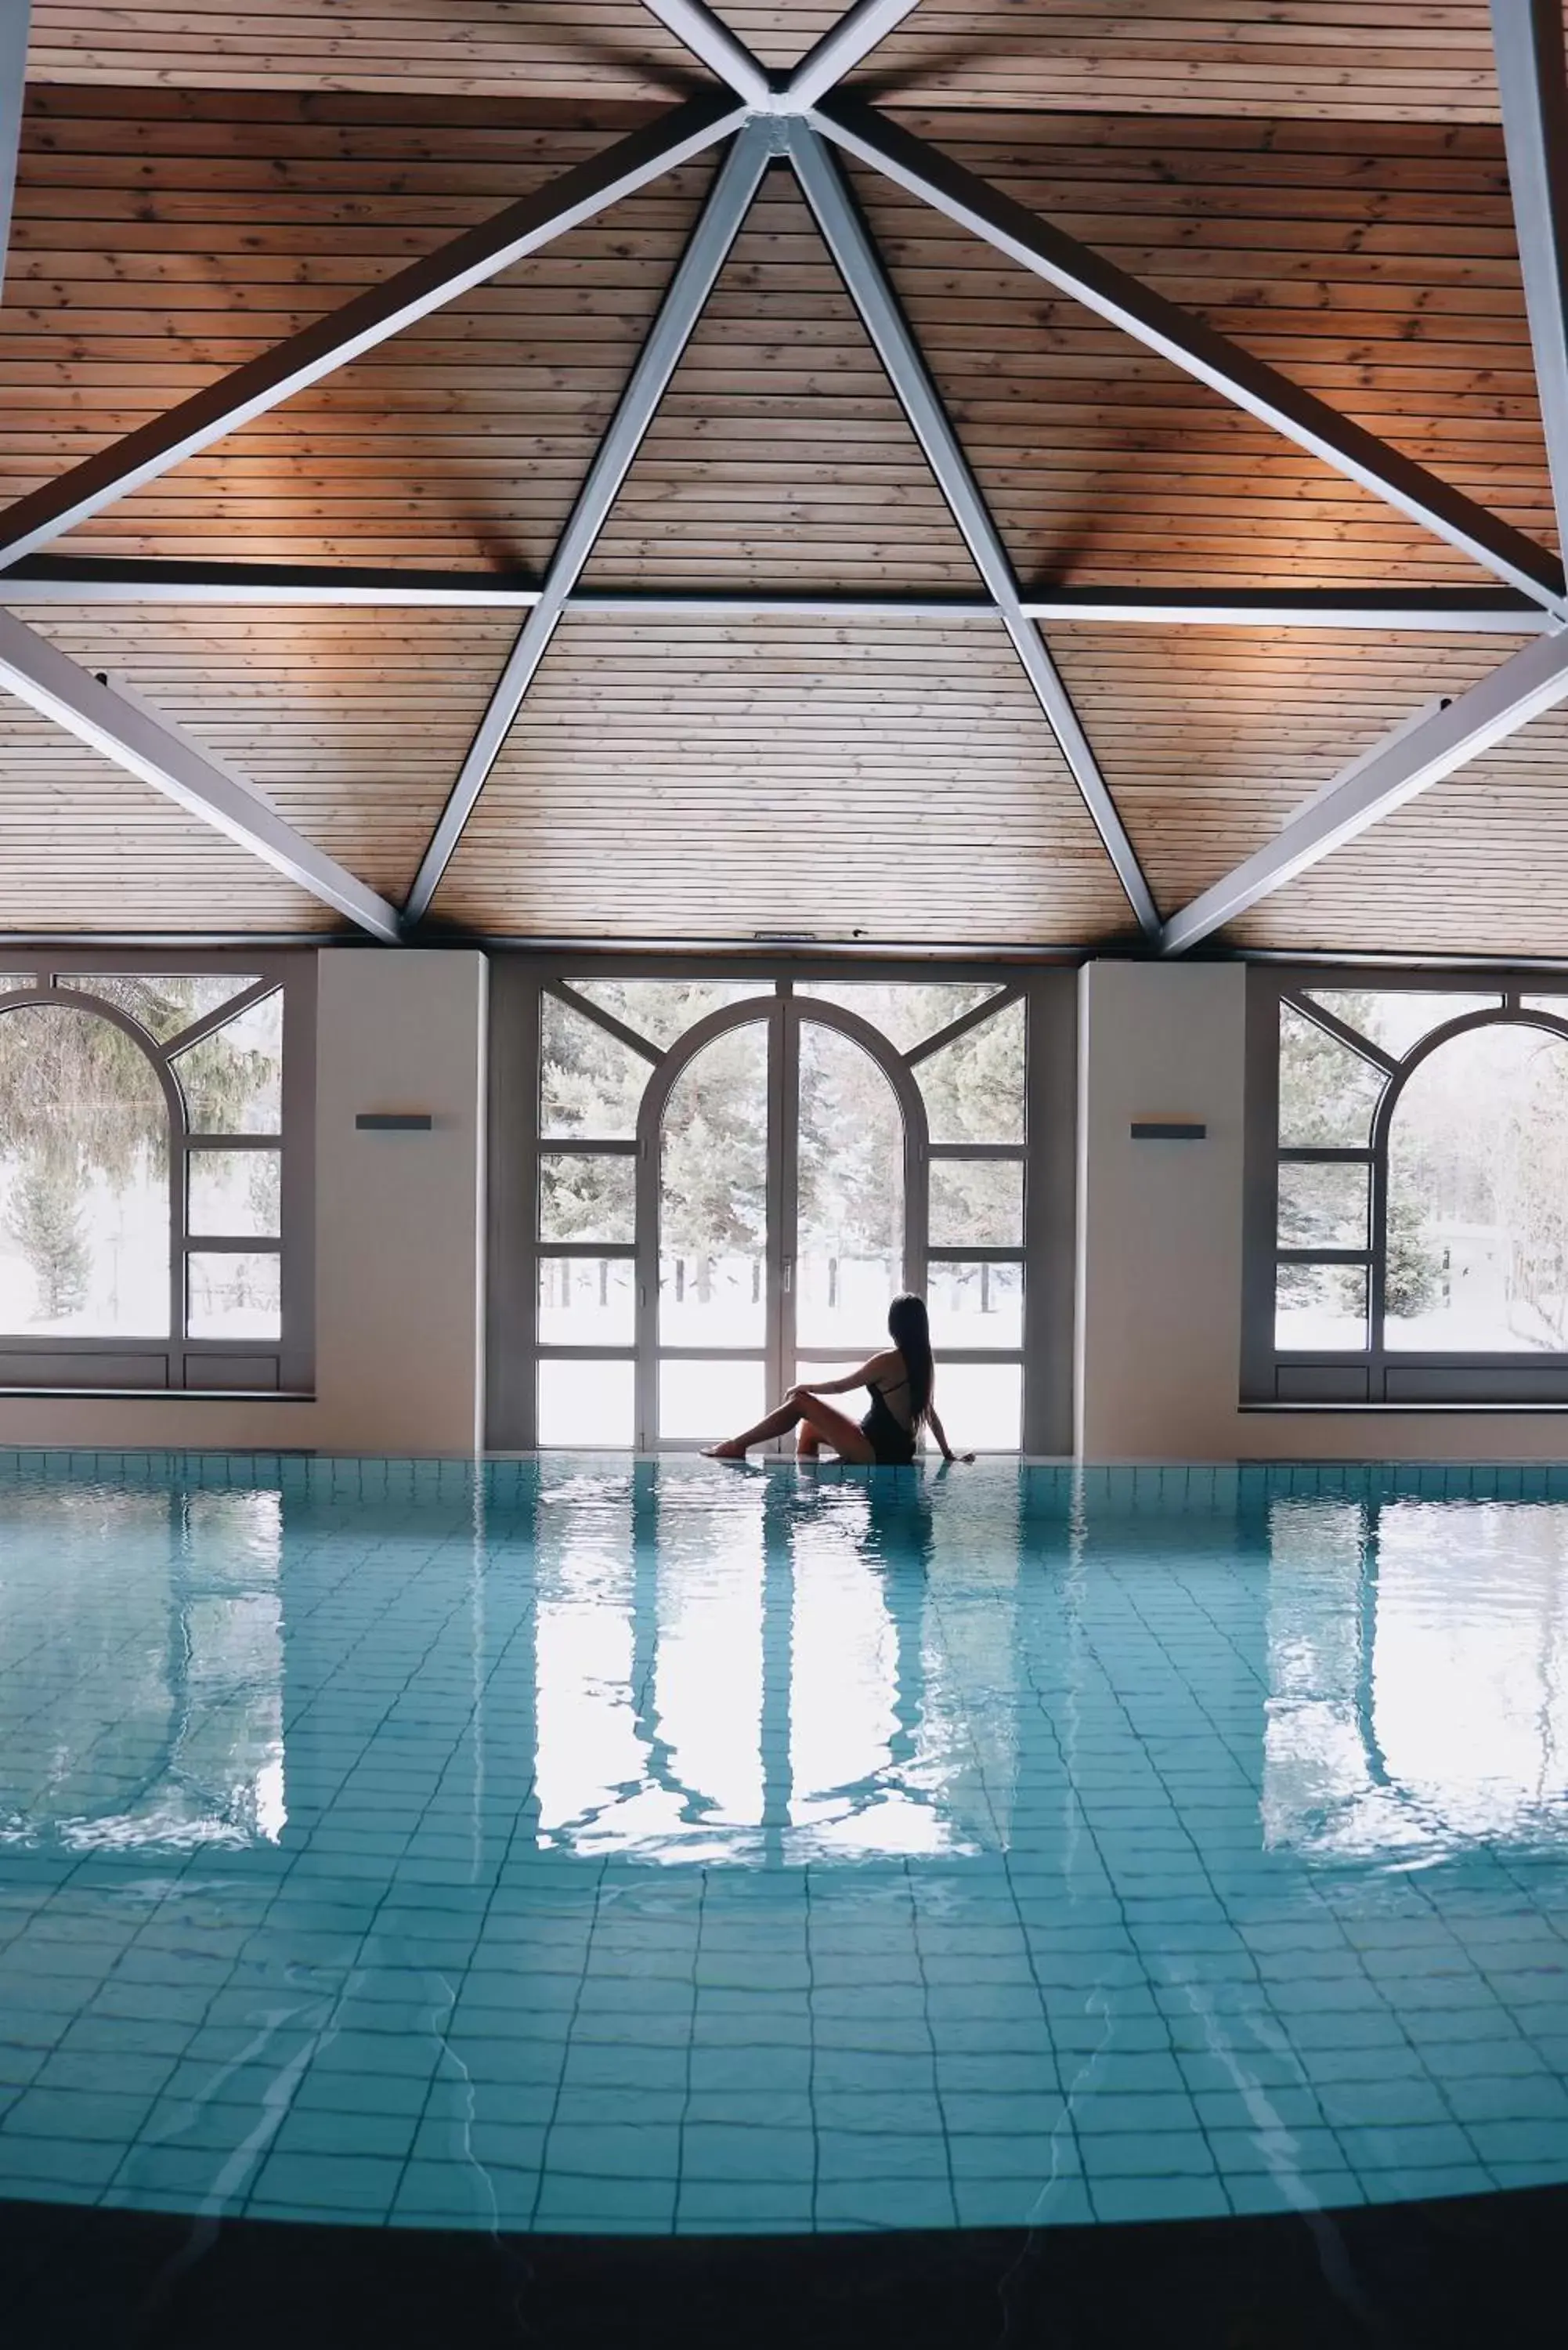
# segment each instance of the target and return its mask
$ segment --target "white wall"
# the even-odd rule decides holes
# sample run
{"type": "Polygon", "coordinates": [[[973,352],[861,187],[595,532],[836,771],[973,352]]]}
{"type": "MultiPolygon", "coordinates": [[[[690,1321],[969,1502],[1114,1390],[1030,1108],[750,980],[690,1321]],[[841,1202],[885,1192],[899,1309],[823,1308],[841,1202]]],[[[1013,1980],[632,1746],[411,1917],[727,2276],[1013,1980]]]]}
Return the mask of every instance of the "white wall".
{"type": "Polygon", "coordinates": [[[487,963],[477,952],[362,949],[327,951],[318,956],[317,1190],[317,1380],[314,1399],[0,1397],[0,1446],[296,1448],[396,1453],[472,1452],[482,1440],[487,963]],[[428,1110],[436,1121],[430,1133],[359,1132],[357,1112],[428,1110]]]}
{"type": "Polygon", "coordinates": [[[1245,972],[1240,965],[1091,962],[1080,974],[1079,1167],[1076,1363],[1077,1443],[1084,1457],[1096,1461],[1268,1459],[1546,1461],[1568,1457],[1568,1415],[1509,1411],[1245,1411],[1240,1409],[1245,972]],[[1210,1129],[1203,1142],[1132,1141],[1133,1120],[1201,1121],[1210,1129]]]}
{"type": "Polygon", "coordinates": [[[1244,972],[1237,966],[1098,962],[1080,972],[1075,1433],[1078,1451],[1088,1459],[1222,1459],[1230,1449],[1239,1367],[1244,972]],[[1204,1141],[1132,1141],[1133,1121],[1200,1122],[1209,1128],[1204,1141]]]}
{"type": "Polygon", "coordinates": [[[317,1427],[314,1441],[323,1449],[398,1453],[472,1451],[483,1443],[486,1004],[488,965],[477,951],[328,951],[320,958],[318,983],[317,1299],[317,1427]],[[430,1111],[435,1123],[430,1133],[357,1131],[358,1112],[430,1111]]]}

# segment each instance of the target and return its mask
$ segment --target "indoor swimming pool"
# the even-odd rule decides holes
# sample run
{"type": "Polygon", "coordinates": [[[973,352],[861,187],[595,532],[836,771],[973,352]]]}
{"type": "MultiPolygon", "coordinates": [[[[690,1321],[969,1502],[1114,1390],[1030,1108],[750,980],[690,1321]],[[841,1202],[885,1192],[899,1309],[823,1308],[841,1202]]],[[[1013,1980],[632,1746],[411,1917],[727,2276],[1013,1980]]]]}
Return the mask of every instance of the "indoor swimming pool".
{"type": "Polygon", "coordinates": [[[853,1471],[570,1455],[486,1466],[215,1455],[0,1455],[0,2197],[156,2210],[454,2230],[658,2234],[1028,2227],[1327,2210],[1568,2181],[1568,1471],[1264,1469],[853,1471]]]}

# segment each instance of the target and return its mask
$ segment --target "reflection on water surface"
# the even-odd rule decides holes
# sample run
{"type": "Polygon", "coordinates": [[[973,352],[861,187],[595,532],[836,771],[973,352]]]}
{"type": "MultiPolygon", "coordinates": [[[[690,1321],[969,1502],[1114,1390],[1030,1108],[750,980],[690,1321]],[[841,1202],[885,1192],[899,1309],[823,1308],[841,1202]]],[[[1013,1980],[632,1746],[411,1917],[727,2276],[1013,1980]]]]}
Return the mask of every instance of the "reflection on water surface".
{"type": "Polygon", "coordinates": [[[71,1852],[159,1846],[174,1848],[276,1839],[286,1824],[282,1710],[281,1501],[276,1492],[130,1492],[104,1487],[6,1497],[0,1569],[0,1656],[4,1660],[4,1720],[0,1745],[0,1843],[54,1844],[71,1852]]]}
{"type": "Polygon", "coordinates": [[[543,1492],[537,1547],[536,1701],[539,1834],[544,1845],[676,1861],[732,1859],[786,1863],[981,1848],[998,1835],[973,1732],[943,1666],[945,1623],[929,1579],[939,1562],[939,1519],[919,1480],[816,1473],[735,1475],[684,1486],[637,1469],[618,1479],[576,1478],[543,1492]]]}
{"type": "Polygon", "coordinates": [[[1270,1700],[1265,1742],[1264,1822],[1269,1841],[1347,1859],[1414,1862],[1492,1843],[1553,1846],[1568,1835],[1568,1513],[1526,1503],[1347,1499],[1275,1503],[1270,1518],[1270,1700]]]}

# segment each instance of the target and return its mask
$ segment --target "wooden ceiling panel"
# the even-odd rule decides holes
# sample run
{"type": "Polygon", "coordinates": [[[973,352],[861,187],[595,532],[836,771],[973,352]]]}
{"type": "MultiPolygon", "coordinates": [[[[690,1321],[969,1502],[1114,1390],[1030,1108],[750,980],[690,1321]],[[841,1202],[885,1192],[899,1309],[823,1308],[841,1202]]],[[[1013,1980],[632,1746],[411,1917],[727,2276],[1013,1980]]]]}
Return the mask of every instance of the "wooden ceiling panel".
{"type": "Polygon", "coordinates": [[[1257,906],[1221,934],[1218,943],[1264,948],[1407,955],[1476,954],[1563,959],[1568,949],[1568,714],[1560,709],[1538,720],[1488,756],[1426,793],[1257,906]]]}
{"type": "MultiPolygon", "coordinates": [[[[973,105],[1225,114],[1461,121],[1494,120],[1498,109],[1485,0],[1423,0],[1419,6],[1357,0],[928,0],[877,51],[873,86],[928,105],[973,105]]],[[[130,9],[78,0],[33,0],[31,69],[36,79],[212,87],[424,90],[452,95],[670,96],[691,78],[691,59],[638,0],[253,0],[238,7],[213,0],[171,0],[130,9]]],[[[787,68],[843,11],[833,0],[730,0],[719,12],[770,68],[787,68]]]]}
{"type": "MultiPolygon", "coordinates": [[[[153,606],[30,608],[29,623],[85,667],[129,686],[255,784],[295,827],[379,891],[400,900],[406,892],[517,629],[515,614],[470,615],[392,609],[267,609],[153,606]]],[[[208,928],[193,901],[182,917],[166,908],[162,926],[208,928]]],[[[61,854],[69,857],[72,835],[62,833],[61,854]]]]}
{"type": "MultiPolygon", "coordinates": [[[[910,118],[947,151],[1532,535],[1551,543],[1555,526],[1499,134],[1487,130],[1199,122],[1164,124],[1157,145],[1145,120],[910,118]]],[[[927,359],[1024,578],[1044,584],[1474,584],[1479,575],[1465,556],[874,174],[857,170],[856,185],[927,359]]]]}
{"type": "Polygon", "coordinates": [[[867,589],[940,587],[980,593],[976,569],[793,177],[777,167],[767,177],[618,499],[585,578],[593,587],[642,584],[690,588],[742,583],[867,589]]]}
{"type": "Polygon", "coordinates": [[[832,941],[1023,944],[1127,937],[1131,920],[1113,873],[1010,650],[992,623],[832,626],[802,619],[630,623],[579,614],[563,623],[434,902],[436,915],[487,932],[732,939],[806,932],[832,941]]]}
{"type": "Polygon", "coordinates": [[[0,696],[0,932],[16,935],[112,932],[315,932],[341,930],[343,919],[268,867],[8,696],[0,696]]]}
{"type": "Polygon", "coordinates": [[[152,84],[169,88],[420,92],[452,97],[669,98],[694,81],[700,71],[684,47],[636,0],[176,0],[129,8],[75,0],[34,0],[29,39],[29,78],[40,81],[152,84]]]}
{"type": "Polygon", "coordinates": [[[1463,121],[1494,120],[1499,109],[1486,0],[1048,0],[1018,8],[1000,0],[938,0],[922,7],[879,48],[871,70],[877,88],[903,101],[1024,107],[1292,117],[1463,121]]]}
{"type": "MultiPolygon", "coordinates": [[[[0,496],[18,495],[589,154],[628,128],[626,112],[587,130],[545,109],[520,128],[503,107],[452,108],[407,100],[391,113],[371,101],[71,90],[46,92],[30,106],[6,306],[0,315],[0,369],[12,390],[0,432],[0,496]]],[[[713,167],[705,160],[620,205],[110,508],[60,543],[71,552],[173,557],[245,554],[253,559],[537,568],[546,562],[687,235],[713,167]]]]}
{"type": "Polygon", "coordinates": [[[1073,624],[1049,629],[1050,645],[1113,791],[1116,803],[1161,911],[1169,916],[1272,837],[1304,800],[1394,727],[1440,696],[1463,690],[1500,664],[1523,639],[1438,634],[1399,637],[1371,631],[1110,629],[1073,624]]]}

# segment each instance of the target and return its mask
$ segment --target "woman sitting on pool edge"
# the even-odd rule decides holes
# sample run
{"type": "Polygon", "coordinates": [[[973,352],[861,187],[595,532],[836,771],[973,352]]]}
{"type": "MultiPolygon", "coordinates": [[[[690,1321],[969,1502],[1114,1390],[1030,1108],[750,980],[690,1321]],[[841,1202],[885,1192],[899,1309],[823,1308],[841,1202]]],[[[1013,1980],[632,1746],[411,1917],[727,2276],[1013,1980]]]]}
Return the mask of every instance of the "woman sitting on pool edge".
{"type": "Polygon", "coordinates": [[[710,1458],[742,1461],[750,1448],[798,1426],[796,1457],[815,1458],[825,1441],[843,1461],[860,1465],[906,1466],[914,1463],[921,1423],[929,1429],[947,1463],[956,1460],[933,1406],[934,1369],[926,1305],[920,1297],[909,1293],[894,1298],[888,1313],[888,1332],[895,1344],[842,1378],[793,1387],[783,1404],[742,1435],[704,1450],[710,1458]],[[871,1408],[858,1424],[821,1399],[863,1386],[870,1389],[871,1408]]]}

